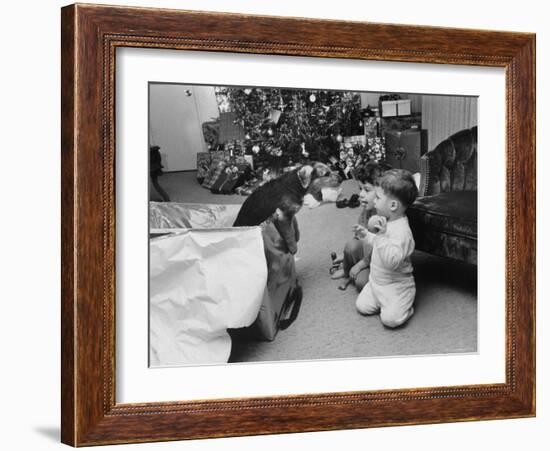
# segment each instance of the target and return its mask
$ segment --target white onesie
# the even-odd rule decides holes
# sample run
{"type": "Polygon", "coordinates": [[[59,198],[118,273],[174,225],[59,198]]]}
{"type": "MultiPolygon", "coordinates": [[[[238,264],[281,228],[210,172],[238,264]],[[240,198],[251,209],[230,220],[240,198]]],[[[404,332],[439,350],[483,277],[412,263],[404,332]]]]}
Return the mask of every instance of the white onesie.
{"type": "Polygon", "coordinates": [[[373,251],[371,260],[369,281],[361,291],[356,302],[356,308],[360,313],[368,315],[380,313],[380,318],[383,324],[389,327],[396,327],[406,322],[414,314],[413,304],[416,291],[414,278],[412,274],[413,270],[410,257],[416,246],[409,225],[408,220],[406,216],[388,222],[385,233],[375,234],[368,232],[365,240],[372,245],[373,251]]]}

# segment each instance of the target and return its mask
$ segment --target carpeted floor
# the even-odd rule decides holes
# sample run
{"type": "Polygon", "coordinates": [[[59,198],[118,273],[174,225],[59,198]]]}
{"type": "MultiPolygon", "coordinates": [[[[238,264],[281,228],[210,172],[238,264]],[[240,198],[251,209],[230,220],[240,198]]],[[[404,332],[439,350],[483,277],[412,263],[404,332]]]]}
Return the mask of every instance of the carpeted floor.
{"type": "MultiPolygon", "coordinates": [[[[352,285],[345,291],[337,290],[338,281],[331,280],[328,272],[331,250],[340,253],[344,243],[351,235],[351,226],[357,222],[359,209],[337,209],[334,204],[324,204],[314,209],[302,208],[298,214],[301,236],[296,262],[298,276],[304,292],[302,307],[296,321],[289,329],[280,332],[273,342],[234,342],[231,361],[236,362],[322,359],[477,352],[477,267],[437,257],[416,251],[413,255],[417,293],[415,304],[415,314],[403,327],[393,330],[384,327],[377,316],[366,317],[357,313],[354,304],[358,292],[352,285]]],[[[243,203],[244,197],[236,195],[213,195],[197,183],[194,172],[181,172],[162,175],[160,182],[170,196],[172,201],[206,203],[243,203]]]]}

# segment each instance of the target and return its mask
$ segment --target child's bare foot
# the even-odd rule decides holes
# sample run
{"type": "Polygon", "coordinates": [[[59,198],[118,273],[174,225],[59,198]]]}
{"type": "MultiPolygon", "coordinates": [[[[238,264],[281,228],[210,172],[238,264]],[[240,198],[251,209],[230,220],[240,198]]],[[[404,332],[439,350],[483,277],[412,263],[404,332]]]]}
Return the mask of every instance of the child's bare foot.
{"type": "Polygon", "coordinates": [[[331,275],[331,279],[340,279],[346,277],[347,277],[344,271],[345,270],[341,268],[337,270],[331,275]]]}
{"type": "Polygon", "coordinates": [[[343,281],[342,282],[338,287],[339,290],[345,291],[350,283],[352,282],[352,279],[350,278],[348,278],[343,281]]]}

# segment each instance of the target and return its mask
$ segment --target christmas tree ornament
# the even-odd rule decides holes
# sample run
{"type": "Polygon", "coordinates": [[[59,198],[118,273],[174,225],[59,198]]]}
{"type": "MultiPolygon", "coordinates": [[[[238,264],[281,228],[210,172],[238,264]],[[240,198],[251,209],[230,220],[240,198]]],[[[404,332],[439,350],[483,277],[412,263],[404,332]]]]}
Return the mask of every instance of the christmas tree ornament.
{"type": "Polygon", "coordinates": [[[269,121],[275,124],[277,124],[281,115],[281,111],[276,109],[274,109],[270,111],[269,117],[269,121]]]}
{"type": "Polygon", "coordinates": [[[244,89],[244,93],[247,95],[250,95],[252,91],[251,89],[247,88],[248,89],[244,89]]]}
{"type": "Polygon", "coordinates": [[[309,157],[309,153],[306,150],[306,146],[304,142],[301,143],[301,147],[302,151],[301,152],[304,157],[307,158],[309,157]]]}
{"type": "Polygon", "coordinates": [[[336,139],[338,142],[342,142],[343,138],[342,135],[338,134],[336,137],[336,139]]]}
{"type": "Polygon", "coordinates": [[[316,100],[316,98],[315,94],[312,93],[309,97],[310,102],[314,103],[316,100]]]}

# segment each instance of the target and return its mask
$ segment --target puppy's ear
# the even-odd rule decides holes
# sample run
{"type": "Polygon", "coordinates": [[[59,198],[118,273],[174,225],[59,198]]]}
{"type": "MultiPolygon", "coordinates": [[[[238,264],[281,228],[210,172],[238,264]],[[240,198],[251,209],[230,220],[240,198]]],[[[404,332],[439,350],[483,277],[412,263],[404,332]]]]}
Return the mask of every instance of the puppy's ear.
{"type": "Polygon", "coordinates": [[[308,188],[309,184],[310,185],[312,173],[314,168],[308,165],[306,165],[304,166],[298,170],[297,174],[301,184],[304,188],[308,188]]]}

